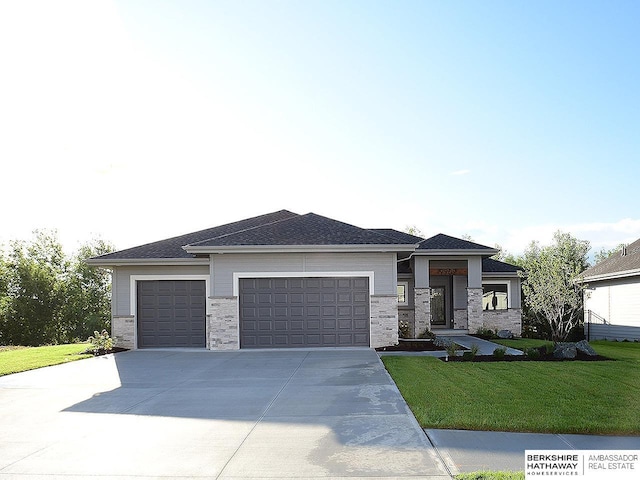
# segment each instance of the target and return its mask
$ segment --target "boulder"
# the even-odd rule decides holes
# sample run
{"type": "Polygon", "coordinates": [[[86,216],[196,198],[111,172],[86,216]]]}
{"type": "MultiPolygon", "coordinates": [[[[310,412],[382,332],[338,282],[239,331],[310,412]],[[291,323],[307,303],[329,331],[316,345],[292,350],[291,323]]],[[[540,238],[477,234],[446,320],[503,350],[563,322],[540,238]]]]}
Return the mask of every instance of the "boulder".
{"type": "Polygon", "coordinates": [[[513,337],[513,333],[509,330],[500,330],[496,333],[499,338],[506,339],[512,339],[513,337]]]}
{"type": "Polygon", "coordinates": [[[581,340],[583,341],[580,341],[575,344],[577,349],[578,350],[583,353],[590,356],[597,356],[597,353],[586,340],[581,340]]]}
{"type": "Polygon", "coordinates": [[[576,343],[557,343],[554,348],[553,355],[555,358],[562,359],[575,359],[577,352],[576,343]]]}

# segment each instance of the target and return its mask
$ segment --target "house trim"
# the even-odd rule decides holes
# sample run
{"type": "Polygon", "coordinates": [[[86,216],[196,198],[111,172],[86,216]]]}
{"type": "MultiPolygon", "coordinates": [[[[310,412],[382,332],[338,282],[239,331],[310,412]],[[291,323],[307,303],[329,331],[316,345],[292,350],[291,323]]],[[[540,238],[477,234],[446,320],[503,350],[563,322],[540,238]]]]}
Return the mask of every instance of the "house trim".
{"type": "Polygon", "coordinates": [[[370,252],[393,253],[406,251],[413,252],[416,246],[414,244],[406,245],[370,245],[355,244],[351,245],[265,245],[217,246],[188,246],[181,247],[187,252],[193,254],[209,254],[240,253],[345,253],[370,252]]]}
{"type": "Polygon", "coordinates": [[[640,269],[634,269],[625,271],[613,272],[604,274],[589,276],[583,278],[578,282],[582,283],[592,281],[596,281],[613,279],[631,277],[636,276],[640,276],[640,269]]]}
{"type": "Polygon", "coordinates": [[[209,261],[208,258],[195,258],[191,259],[187,258],[151,258],[147,259],[143,258],[131,259],[105,259],[95,258],[93,259],[87,259],[86,263],[92,266],[114,267],[119,266],[133,266],[140,265],[144,266],[185,265],[208,265],[209,261]]]}

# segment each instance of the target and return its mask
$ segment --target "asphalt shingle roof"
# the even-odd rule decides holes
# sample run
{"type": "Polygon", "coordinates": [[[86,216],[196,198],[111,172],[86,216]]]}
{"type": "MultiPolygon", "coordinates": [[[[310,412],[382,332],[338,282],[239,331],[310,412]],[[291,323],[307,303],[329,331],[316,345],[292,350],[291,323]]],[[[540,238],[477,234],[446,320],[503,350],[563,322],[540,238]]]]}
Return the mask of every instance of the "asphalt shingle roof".
{"type": "Polygon", "coordinates": [[[633,270],[640,269],[640,238],[626,247],[626,253],[623,257],[622,252],[618,252],[583,272],[584,277],[590,277],[604,275],[610,275],[614,276],[617,273],[633,270]]]}
{"type": "Polygon", "coordinates": [[[393,245],[398,243],[395,239],[377,232],[361,228],[312,213],[308,213],[249,229],[189,244],[195,247],[249,246],[284,245],[393,245]]]}
{"type": "Polygon", "coordinates": [[[403,244],[416,244],[424,240],[422,237],[415,236],[407,233],[398,231],[393,229],[379,229],[371,229],[370,230],[384,235],[394,239],[397,242],[403,244]]]}
{"type": "Polygon", "coordinates": [[[486,273],[514,273],[520,270],[525,271],[522,267],[517,266],[490,258],[484,258],[482,261],[482,271],[486,273]]]}
{"type": "Polygon", "coordinates": [[[438,234],[423,241],[418,245],[418,250],[484,250],[491,249],[493,248],[465,240],[443,234],[438,234]]]}
{"type": "Polygon", "coordinates": [[[191,233],[135,247],[106,254],[95,258],[111,260],[120,259],[149,259],[178,258],[193,258],[194,256],[186,252],[182,247],[188,244],[256,227],[256,226],[271,223],[298,216],[298,214],[285,210],[275,212],[191,233]]]}

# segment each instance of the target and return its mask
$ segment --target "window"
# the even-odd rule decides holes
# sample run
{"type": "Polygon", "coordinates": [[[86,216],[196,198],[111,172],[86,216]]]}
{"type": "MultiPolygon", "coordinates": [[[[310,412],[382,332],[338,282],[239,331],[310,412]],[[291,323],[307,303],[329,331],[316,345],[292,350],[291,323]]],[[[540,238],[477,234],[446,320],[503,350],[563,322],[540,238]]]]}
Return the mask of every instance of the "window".
{"type": "Polygon", "coordinates": [[[401,305],[408,305],[408,282],[398,282],[397,286],[397,290],[398,304],[401,305]]]}
{"type": "Polygon", "coordinates": [[[483,293],[482,306],[483,310],[507,310],[509,305],[509,286],[507,282],[501,283],[483,283],[483,293]]]}

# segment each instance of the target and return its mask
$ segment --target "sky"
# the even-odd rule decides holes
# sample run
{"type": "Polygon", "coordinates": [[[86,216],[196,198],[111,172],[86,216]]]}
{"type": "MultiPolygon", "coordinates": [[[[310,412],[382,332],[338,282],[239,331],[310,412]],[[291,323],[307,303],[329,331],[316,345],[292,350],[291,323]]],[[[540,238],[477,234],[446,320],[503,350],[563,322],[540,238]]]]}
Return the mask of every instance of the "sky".
{"type": "Polygon", "coordinates": [[[390,1],[320,0],[288,1],[0,0],[0,242],[30,238],[33,229],[56,229],[65,249],[72,250],[94,237],[103,238],[121,249],[282,209],[302,214],[312,212],[366,228],[418,228],[425,235],[471,236],[475,241],[518,254],[533,240],[547,244],[557,229],[591,242],[593,251],[640,239],[640,1],[390,1]]]}

